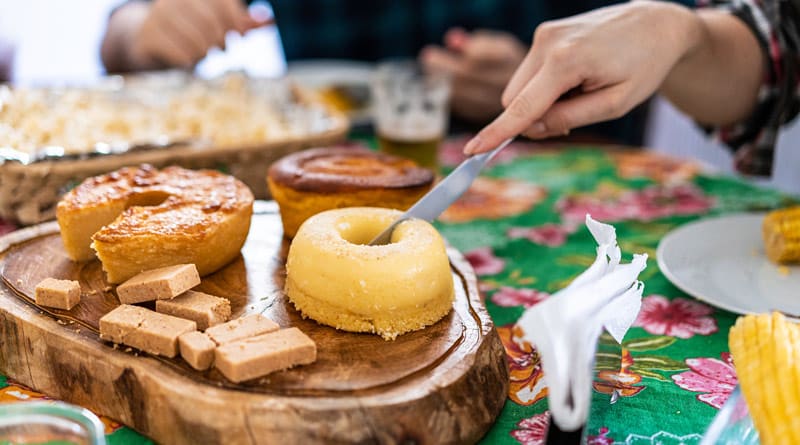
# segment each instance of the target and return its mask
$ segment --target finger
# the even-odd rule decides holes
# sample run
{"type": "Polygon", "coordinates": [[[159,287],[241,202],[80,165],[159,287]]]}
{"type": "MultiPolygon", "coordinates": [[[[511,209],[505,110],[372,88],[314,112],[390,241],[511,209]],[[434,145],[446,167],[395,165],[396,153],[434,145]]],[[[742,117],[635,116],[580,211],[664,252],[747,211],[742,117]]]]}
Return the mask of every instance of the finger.
{"type": "Polygon", "coordinates": [[[239,17],[243,12],[244,7],[240,0],[203,0],[203,2],[208,4],[214,12],[225,31],[239,31],[237,25],[241,19],[239,17]]]}
{"type": "Polygon", "coordinates": [[[544,67],[531,79],[503,112],[496,119],[483,129],[471,140],[466,144],[464,151],[468,155],[488,151],[494,148],[506,139],[516,136],[526,129],[534,122],[541,118],[557,99],[562,94],[579,83],[576,77],[567,75],[556,68],[557,64],[551,64],[544,67]]]}
{"type": "Polygon", "coordinates": [[[435,46],[427,46],[421,53],[420,57],[424,66],[428,69],[435,71],[442,71],[452,75],[455,83],[462,81],[467,81],[478,84],[483,88],[486,86],[504,85],[507,79],[503,73],[490,69],[477,69],[468,65],[462,56],[451,51],[435,46]]]}
{"type": "Polygon", "coordinates": [[[160,57],[170,57],[165,62],[172,61],[184,67],[190,66],[200,59],[207,49],[204,36],[183,16],[179,14],[157,16],[154,26],[162,35],[160,39],[149,38],[148,41],[152,42],[152,52],[160,57]],[[160,48],[162,40],[165,47],[160,48]]]}
{"type": "Polygon", "coordinates": [[[205,36],[207,47],[216,46],[223,49],[225,45],[225,35],[227,31],[222,20],[215,12],[214,8],[205,2],[193,2],[193,8],[187,8],[186,12],[192,22],[201,34],[205,36]]]}
{"type": "Polygon", "coordinates": [[[576,128],[621,117],[630,109],[629,102],[624,84],[617,84],[557,102],[535,123],[525,131],[525,135],[532,138],[538,138],[568,134],[570,130],[576,128]]]}
{"type": "Polygon", "coordinates": [[[424,47],[420,54],[420,59],[424,67],[434,71],[441,71],[449,73],[453,75],[460,75],[462,70],[459,58],[453,53],[438,46],[432,45],[424,47]]]}
{"type": "Polygon", "coordinates": [[[480,66],[516,63],[519,59],[512,53],[511,42],[507,41],[507,36],[496,32],[484,31],[476,31],[469,39],[464,46],[462,51],[468,63],[474,66],[480,66]]]}
{"type": "Polygon", "coordinates": [[[147,41],[144,51],[152,55],[153,59],[157,60],[160,64],[166,67],[179,67],[188,68],[192,66],[195,61],[192,55],[182,43],[180,38],[176,38],[175,34],[171,32],[162,32],[159,36],[147,41]],[[152,44],[154,42],[158,43],[152,44]]]}
{"type": "Polygon", "coordinates": [[[449,50],[459,52],[463,50],[464,46],[469,42],[470,36],[464,29],[459,27],[455,27],[448,30],[444,37],[444,41],[445,45],[449,50]]]}
{"type": "Polygon", "coordinates": [[[182,46],[191,56],[195,62],[202,58],[211,46],[215,43],[210,35],[203,31],[200,24],[196,21],[195,16],[186,13],[172,15],[169,19],[172,23],[171,28],[165,28],[170,30],[169,35],[175,43],[182,46]]]}
{"type": "Polygon", "coordinates": [[[264,26],[274,24],[274,20],[270,18],[265,18],[255,17],[248,15],[247,17],[243,17],[239,27],[244,32],[264,26]]]}
{"type": "Polygon", "coordinates": [[[243,3],[239,0],[203,0],[211,3],[215,11],[219,16],[226,30],[234,30],[240,33],[243,33],[247,31],[246,24],[249,15],[243,3]]]}
{"type": "Polygon", "coordinates": [[[517,69],[516,69],[503,92],[501,99],[503,106],[508,107],[512,101],[520,92],[524,88],[528,81],[534,77],[541,68],[543,64],[543,58],[533,51],[535,50],[532,47],[517,69]]]}

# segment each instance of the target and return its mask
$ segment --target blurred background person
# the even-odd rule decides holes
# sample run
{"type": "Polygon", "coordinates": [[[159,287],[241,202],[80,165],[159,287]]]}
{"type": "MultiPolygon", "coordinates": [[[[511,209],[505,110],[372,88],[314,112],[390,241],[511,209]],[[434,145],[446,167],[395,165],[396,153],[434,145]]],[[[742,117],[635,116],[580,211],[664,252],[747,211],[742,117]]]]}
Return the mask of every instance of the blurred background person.
{"type": "MultiPolygon", "coordinates": [[[[472,124],[484,124],[499,114],[502,109],[500,98],[503,88],[527,52],[527,45],[538,23],[607,5],[614,1],[538,2],[519,0],[477,1],[418,0],[412,1],[318,0],[276,0],[271,3],[287,61],[323,58],[368,61],[376,61],[387,58],[418,57],[425,66],[450,72],[453,76],[452,107],[453,114],[472,124]]],[[[131,1],[118,8],[111,14],[102,46],[102,59],[109,72],[120,72],[173,67],[191,68],[206,55],[210,48],[223,46],[227,31],[243,32],[272,22],[266,17],[249,14],[245,4],[240,0],[156,0],[149,1],[131,1]]],[[[642,143],[645,111],[641,108],[625,118],[586,129],[587,133],[617,142],[638,145],[642,143]]]]}

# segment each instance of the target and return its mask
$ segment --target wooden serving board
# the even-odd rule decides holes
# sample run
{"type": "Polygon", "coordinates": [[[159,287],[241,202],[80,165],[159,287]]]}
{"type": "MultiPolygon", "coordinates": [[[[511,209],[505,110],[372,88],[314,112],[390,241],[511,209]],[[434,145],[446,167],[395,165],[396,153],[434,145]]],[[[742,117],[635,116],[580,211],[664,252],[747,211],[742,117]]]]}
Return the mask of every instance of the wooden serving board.
{"type": "Polygon", "coordinates": [[[193,370],[179,357],[172,359],[153,356],[102,341],[98,336],[98,319],[119,304],[110,286],[105,283],[99,261],[80,264],[67,259],[55,222],[29,227],[0,238],[0,265],[3,282],[0,286],[0,372],[53,397],[79,404],[120,421],[164,444],[226,443],[469,443],[477,440],[489,429],[507,397],[508,374],[503,347],[479,296],[472,268],[454,248],[448,250],[456,287],[455,310],[433,326],[386,341],[375,335],[342,332],[301,317],[282,293],[288,244],[282,237],[280,220],[274,207],[268,206],[253,218],[250,235],[240,257],[220,271],[203,278],[198,290],[230,299],[234,317],[261,312],[284,327],[297,326],[318,344],[317,362],[274,374],[255,381],[234,385],[213,369],[203,372],[193,370]],[[37,307],[31,298],[36,284],[46,277],[80,280],[83,301],[70,311],[37,307]]]}

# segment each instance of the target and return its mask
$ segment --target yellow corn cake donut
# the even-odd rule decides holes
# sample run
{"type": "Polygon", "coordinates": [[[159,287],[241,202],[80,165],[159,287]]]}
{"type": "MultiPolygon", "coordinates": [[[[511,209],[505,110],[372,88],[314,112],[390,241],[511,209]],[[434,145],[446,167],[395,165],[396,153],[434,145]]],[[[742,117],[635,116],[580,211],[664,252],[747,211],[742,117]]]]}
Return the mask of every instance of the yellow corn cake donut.
{"type": "Polygon", "coordinates": [[[310,218],[301,226],[290,247],[287,262],[286,294],[302,315],[323,324],[347,331],[376,333],[389,341],[404,333],[420,329],[432,324],[444,317],[451,309],[454,297],[454,284],[444,242],[434,227],[422,220],[409,220],[398,225],[393,234],[391,244],[369,247],[368,242],[401,215],[399,211],[380,208],[355,207],[325,211],[310,218]]]}
{"type": "Polygon", "coordinates": [[[189,170],[178,167],[170,167],[160,170],[144,165],[140,167],[127,167],[111,173],[87,179],[64,196],[57,206],[57,217],[64,246],[70,258],[76,261],[88,261],[98,256],[110,283],[120,283],[143,271],[178,264],[195,264],[201,276],[212,273],[231,261],[239,254],[248,234],[252,215],[253,195],[247,186],[233,177],[211,170],[189,170]]]}
{"type": "Polygon", "coordinates": [[[406,210],[429,190],[434,180],[434,175],[430,170],[420,167],[413,161],[361,148],[347,147],[330,147],[305,150],[286,156],[275,163],[269,168],[267,181],[271,195],[279,205],[285,236],[289,238],[293,237],[302,223],[311,216],[325,210],[347,207],[380,207],[406,210]]]}

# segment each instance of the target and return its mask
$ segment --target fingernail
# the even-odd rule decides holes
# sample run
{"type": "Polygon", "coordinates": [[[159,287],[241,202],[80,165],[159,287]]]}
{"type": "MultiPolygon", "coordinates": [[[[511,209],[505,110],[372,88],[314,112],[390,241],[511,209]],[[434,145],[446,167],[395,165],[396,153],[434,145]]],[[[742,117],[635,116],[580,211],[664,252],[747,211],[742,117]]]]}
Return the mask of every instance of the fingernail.
{"type": "Polygon", "coordinates": [[[465,145],[464,150],[464,154],[470,155],[480,150],[482,146],[482,141],[480,136],[475,136],[465,145]]]}
{"type": "Polygon", "coordinates": [[[547,129],[546,125],[541,121],[535,121],[531,126],[531,131],[534,133],[542,133],[546,131],[547,129]]]}

